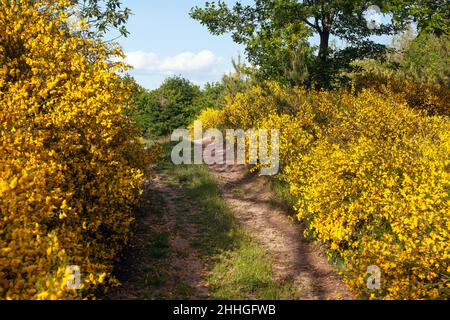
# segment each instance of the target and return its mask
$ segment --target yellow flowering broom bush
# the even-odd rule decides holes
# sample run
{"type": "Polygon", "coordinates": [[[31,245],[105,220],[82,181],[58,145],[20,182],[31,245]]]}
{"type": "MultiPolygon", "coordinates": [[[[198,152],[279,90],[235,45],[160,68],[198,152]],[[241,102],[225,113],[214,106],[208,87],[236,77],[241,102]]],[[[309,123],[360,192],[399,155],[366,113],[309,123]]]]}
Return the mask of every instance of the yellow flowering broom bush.
{"type": "Polygon", "coordinates": [[[434,80],[429,80],[417,79],[412,76],[393,71],[381,69],[372,66],[370,61],[358,62],[354,64],[368,69],[360,72],[350,75],[356,88],[372,88],[381,92],[387,88],[392,91],[401,95],[408,104],[411,107],[426,111],[429,115],[441,115],[450,116],[450,108],[449,104],[450,98],[450,89],[448,80],[441,83],[434,80]]]}
{"type": "MultiPolygon", "coordinates": [[[[196,120],[201,122],[202,124],[202,128],[205,130],[215,128],[222,128],[224,124],[225,116],[222,109],[206,108],[207,109],[203,109],[197,117],[196,120]]],[[[193,137],[194,133],[194,123],[191,123],[188,127],[191,137],[193,137]]]]}
{"type": "Polygon", "coordinates": [[[224,118],[223,110],[219,109],[208,108],[203,110],[202,110],[200,114],[197,119],[197,120],[202,122],[203,128],[207,129],[214,128],[218,128],[223,126],[224,118]]]}
{"type": "Polygon", "coordinates": [[[76,27],[67,15],[70,2],[57,0],[19,1],[0,0],[0,174],[0,299],[52,299],[89,298],[100,284],[110,280],[112,264],[121,248],[126,243],[132,218],[130,211],[136,200],[143,175],[141,169],[144,165],[143,153],[138,142],[138,131],[128,118],[123,115],[122,109],[127,107],[128,89],[116,73],[124,68],[120,63],[113,63],[111,57],[119,55],[121,51],[96,40],[82,38],[86,26],[76,27]],[[73,276],[66,268],[70,265],[80,266],[82,290],[69,289],[66,282],[73,276]]]}
{"type": "Polygon", "coordinates": [[[352,92],[306,92],[299,88],[286,90],[273,83],[251,89],[248,93],[239,94],[224,108],[229,123],[237,127],[248,128],[280,129],[280,160],[283,169],[279,177],[289,182],[291,192],[298,200],[296,207],[298,219],[306,223],[305,233],[328,245],[330,255],[337,256],[344,262],[345,281],[356,294],[362,297],[396,299],[449,298],[450,283],[450,198],[450,122],[447,117],[431,116],[410,108],[402,95],[387,91],[362,90],[357,96],[352,92]],[[367,268],[374,265],[381,269],[381,290],[370,290],[367,286],[367,268]]]}

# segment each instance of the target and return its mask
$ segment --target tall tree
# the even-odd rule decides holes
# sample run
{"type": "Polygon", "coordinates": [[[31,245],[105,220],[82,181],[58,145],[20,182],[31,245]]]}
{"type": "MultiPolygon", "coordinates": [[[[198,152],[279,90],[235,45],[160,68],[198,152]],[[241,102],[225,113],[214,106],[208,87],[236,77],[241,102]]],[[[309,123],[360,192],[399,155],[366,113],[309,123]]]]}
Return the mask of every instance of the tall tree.
{"type": "MultiPolygon", "coordinates": [[[[395,32],[392,24],[382,24],[372,27],[367,23],[366,14],[371,5],[366,1],[358,0],[347,1],[339,0],[306,0],[302,1],[292,0],[255,0],[254,5],[245,5],[239,2],[232,7],[227,6],[224,1],[214,2],[206,2],[204,8],[194,7],[191,11],[191,16],[207,27],[211,33],[218,35],[231,32],[235,42],[246,45],[246,50],[249,60],[264,70],[270,68],[266,56],[274,57],[274,60],[292,62],[292,58],[298,55],[299,50],[307,50],[307,41],[310,35],[317,35],[320,40],[317,52],[318,72],[318,81],[325,85],[330,81],[327,74],[330,51],[330,35],[347,42],[348,46],[340,57],[357,56],[358,58],[373,57],[383,52],[384,46],[377,44],[370,40],[370,36],[387,34],[395,32]],[[286,55],[287,51],[295,55],[286,55]],[[288,58],[279,59],[283,55],[288,58]]],[[[382,8],[383,1],[372,1],[382,8]]],[[[280,70],[273,70],[274,74],[280,70]]]]}

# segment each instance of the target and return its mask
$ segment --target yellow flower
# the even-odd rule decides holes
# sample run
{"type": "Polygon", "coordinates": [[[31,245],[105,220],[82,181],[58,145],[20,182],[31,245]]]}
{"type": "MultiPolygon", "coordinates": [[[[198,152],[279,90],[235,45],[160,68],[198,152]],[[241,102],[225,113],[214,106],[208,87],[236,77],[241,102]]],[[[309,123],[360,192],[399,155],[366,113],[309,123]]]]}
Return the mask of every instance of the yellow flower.
{"type": "Polygon", "coordinates": [[[122,112],[128,108],[130,89],[117,74],[126,67],[120,62],[111,62],[119,50],[111,50],[110,44],[80,36],[82,30],[74,25],[67,14],[73,1],[53,0],[21,1],[0,0],[0,118],[0,157],[2,161],[0,167],[0,228],[1,232],[0,243],[0,298],[27,299],[74,299],[94,291],[100,284],[96,282],[85,285],[81,291],[68,290],[62,271],[69,265],[79,265],[82,274],[106,274],[102,279],[109,277],[112,264],[128,238],[132,220],[131,209],[137,201],[138,190],[143,180],[142,171],[149,163],[142,146],[133,142],[139,139],[140,131],[122,112]],[[107,235],[100,232],[101,228],[109,229],[107,235]],[[1,274],[9,274],[6,280],[1,274]]]}
{"type": "Polygon", "coordinates": [[[283,170],[279,177],[288,183],[290,192],[297,201],[295,208],[299,220],[306,223],[305,234],[328,246],[328,255],[338,256],[345,265],[344,279],[352,291],[365,297],[391,299],[407,299],[448,298],[448,263],[450,248],[450,202],[448,198],[450,175],[448,168],[450,149],[450,119],[442,117],[426,115],[411,108],[405,96],[386,89],[382,92],[363,89],[358,95],[351,92],[306,92],[302,89],[283,89],[272,82],[227,99],[223,121],[237,128],[280,129],[280,159],[283,170]],[[382,288],[374,294],[367,287],[367,267],[375,264],[382,269],[382,288]]]}

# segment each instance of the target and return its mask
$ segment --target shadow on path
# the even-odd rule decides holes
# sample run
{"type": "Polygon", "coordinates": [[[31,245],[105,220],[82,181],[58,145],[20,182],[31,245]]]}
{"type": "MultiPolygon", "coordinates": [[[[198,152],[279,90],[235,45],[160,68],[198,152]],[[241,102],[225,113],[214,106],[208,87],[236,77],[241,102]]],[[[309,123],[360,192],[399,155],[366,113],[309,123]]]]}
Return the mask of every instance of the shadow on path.
{"type": "Polygon", "coordinates": [[[342,282],[337,272],[328,262],[322,249],[318,245],[305,241],[301,227],[287,219],[288,213],[285,209],[275,207],[271,199],[273,195],[269,181],[266,177],[248,174],[248,169],[241,165],[210,165],[210,170],[217,180],[222,193],[228,205],[239,221],[255,237],[262,247],[268,250],[274,258],[273,266],[275,275],[281,279],[292,279],[297,289],[301,299],[353,299],[352,295],[342,282]]]}

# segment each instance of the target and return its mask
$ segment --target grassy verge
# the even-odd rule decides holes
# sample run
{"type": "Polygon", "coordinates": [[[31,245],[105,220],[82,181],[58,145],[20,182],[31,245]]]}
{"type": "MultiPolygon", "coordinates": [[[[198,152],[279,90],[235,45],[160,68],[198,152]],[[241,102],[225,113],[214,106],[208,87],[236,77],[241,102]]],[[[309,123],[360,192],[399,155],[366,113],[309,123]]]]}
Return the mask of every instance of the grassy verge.
{"type": "Polygon", "coordinates": [[[158,169],[158,174],[166,183],[180,185],[186,194],[187,202],[178,204],[180,209],[180,231],[185,223],[195,223],[198,230],[198,235],[191,245],[199,251],[209,270],[208,282],[210,286],[210,298],[216,299],[298,299],[291,281],[280,281],[274,280],[271,259],[258,245],[241,226],[230,211],[221,195],[216,182],[205,165],[186,165],[176,166],[171,163],[170,158],[171,144],[166,144],[164,157],[158,169]],[[185,210],[190,210],[190,214],[182,214],[185,210]]]}
{"type": "Polygon", "coordinates": [[[270,200],[274,206],[281,207],[292,216],[296,215],[294,208],[297,202],[294,196],[291,195],[289,187],[289,184],[273,176],[270,180],[271,189],[274,195],[272,196],[270,200]]]}

